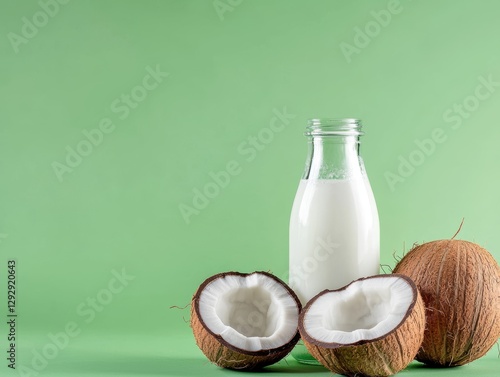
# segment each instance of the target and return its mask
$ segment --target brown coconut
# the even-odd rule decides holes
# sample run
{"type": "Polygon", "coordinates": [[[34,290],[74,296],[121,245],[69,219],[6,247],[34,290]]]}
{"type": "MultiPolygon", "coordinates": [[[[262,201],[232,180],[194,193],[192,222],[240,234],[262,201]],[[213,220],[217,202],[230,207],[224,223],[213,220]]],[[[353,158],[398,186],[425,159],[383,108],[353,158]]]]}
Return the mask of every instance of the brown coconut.
{"type": "Polygon", "coordinates": [[[441,366],[457,366],[469,363],[483,356],[497,341],[500,335],[500,268],[491,254],[480,246],[472,242],[456,240],[439,240],[416,246],[404,256],[394,269],[395,273],[407,275],[415,281],[423,297],[426,307],[427,326],[422,346],[416,359],[427,364],[441,366]]]}
{"type": "MultiPolygon", "coordinates": [[[[333,291],[327,290],[322,292],[310,300],[302,312],[299,319],[299,330],[303,341],[310,353],[323,365],[335,373],[351,376],[389,376],[397,373],[406,367],[414,358],[422,342],[425,326],[425,308],[421,297],[415,284],[407,277],[403,275],[380,275],[372,277],[360,279],[338,290],[333,291]],[[340,343],[321,340],[311,334],[304,323],[314,321],[323,322],[324,318],[313,315],[308,319],[308,313],[324,295],[333,295],[366,281],[377,289],[391,289],[391,286],[396,280],[407,285],[410,298],[403,317],[397,322],[392,323],[389,331],[371,339],[361,339],[353,343],[340,343]]],[[[357,312],[367,312],[362,306],[350,305],[348,300],[346,310],[341,309],[337,316],[346,320],[357,316],[357,312]]],[[[335,305],[334,299],[325,306],[335,305]]],[[[374,293],[367,292],[364,296],[369,297],[374,293]]],[[[389,301],[381,304],[390,306],[390,298],[389,301]]],[[[329,308],[324,308],[324,313],[328,312],[329,308]]],[[[350,327],[355,330],[355,324],[350,327]]]]}
{"type": "MultiPolygon", "coordinates": [[[[210,361],[220,367],[238,370],[252,370],[259,369],[277,362],[289,354],[299,340],[298,325],[298,318],[301,308],[300,301],[293,291],[281,280],[273,275],[266,272],[256,272],[249,274],[234,272],[227,272],[210,277],[202,283],[192,299],[191,312],[191,325],[197,345],[210,361]],[[285,340],[276,347],[253,350],[249,350],[233,341],[229,340],[215,331],[203,317],[201,306],[201,296],[205,290],[212,289],[211,294],[218,294],[212,287],[218,281],[225,280],[225,286],[234,290],[247,288],[238,285],[235,281],[239,280],[244,285],[245,280],[253,275],[274,283],[279,289],[280,294],[287,297],[289,306],[285,319],[291,323],[285,340]]],[[[253,305],[256,301],[251,297],[248,304],[253,305]]],[[[238,301],[238,295],[234,295],[233,301],[238,301]]],[[[225,292],[219,292],[222,300],[225,292]]],[[[257,303],[258,308],[263,309],[261,304],[257,303]]],[[[275,303],[280,301],[277,297],[275,303]]],[[[244,291],[239,296],[244,296],[244,291]]],[[[246,299],[242,298],[242,302],[246,299]]]]}

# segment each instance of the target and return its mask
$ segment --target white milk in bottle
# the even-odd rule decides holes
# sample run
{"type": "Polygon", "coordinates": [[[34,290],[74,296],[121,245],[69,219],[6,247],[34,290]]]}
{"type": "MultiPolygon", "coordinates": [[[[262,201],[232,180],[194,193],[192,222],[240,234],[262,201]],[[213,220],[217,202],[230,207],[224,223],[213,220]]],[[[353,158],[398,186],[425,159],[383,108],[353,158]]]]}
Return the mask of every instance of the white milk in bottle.
{"type": "MultiPolygon", "coordinates": [[[[379,258],[380,250],[378,213],[372,190],[359,152],[362,133],[360,121],[355,119],[312,119],[305,132],[309,143],[309,151],[304,172],[298,188],[291,213],[289,235],[289,283],[303,304],[325,289],[337,289],[361,277],[379,274],[379,258]]],[[[311,364],[317,363],[299,343],[292,355],[300,362],[311,364]]]]}

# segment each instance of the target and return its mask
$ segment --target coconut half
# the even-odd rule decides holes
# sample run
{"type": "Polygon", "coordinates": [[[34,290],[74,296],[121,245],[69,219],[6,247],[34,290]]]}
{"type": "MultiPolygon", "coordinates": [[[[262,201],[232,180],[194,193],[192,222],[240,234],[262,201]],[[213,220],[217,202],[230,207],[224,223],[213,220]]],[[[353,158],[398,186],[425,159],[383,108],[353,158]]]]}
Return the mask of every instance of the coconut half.
{"type": "Polygon", "coordinates": [[[191,324],[197,344],[207,358],[218,366],[231,369],[257,369],[275,363],[287,355],[299,340],[298,319],[301,308],[300,301],[292,290],[282,281],[271,274],[264,272],[256,272],[249,274],[229,272],[212,276],[203,282],[193,297],[191,311],[191,324]]]}
{"type": "Polygon", "coordinates": [[[392,274],[359,279],[338,290],[325,290],[310,300],[299,317],[299,330],[303,341],[310,353],[322,364],[335,373],[351,376],[387,376],[395,374],[406,367],[416,355],[423,339],[425,326],[425,307],[416,286],[407,276],[392,274]]]}

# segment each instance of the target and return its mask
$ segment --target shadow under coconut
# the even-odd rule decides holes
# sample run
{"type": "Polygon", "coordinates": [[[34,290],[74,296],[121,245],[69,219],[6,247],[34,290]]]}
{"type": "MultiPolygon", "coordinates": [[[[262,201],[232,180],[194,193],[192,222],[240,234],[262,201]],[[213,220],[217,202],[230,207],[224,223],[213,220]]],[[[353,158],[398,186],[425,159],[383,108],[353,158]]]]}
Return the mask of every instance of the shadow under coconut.
{"type": "Polygon", "coordinates": [[[446,373],[450,375],[451,373],[455,376],[465,375],[470,376],[471,371],[467,369],[467,365],[463,366],[454,366],[450,367],[435,365],[430,365],[422,363],[417,361],[414,361],[408,365],[405,369],[407,371],[424,371],[426,370],[431,371],[432,369],[432,374],[436,374],[441,373],[446,374],[446,373]]]}
{"type": "Polygon", "coordinates": [[[153,356],[149,357],[145,356],[119,355],[107,354],[101,355],[89,354],[85,359],[82,354],[77,360],[66,360],[50,365],[50,372],[55,375],[69,375],[67,374],[90,376],[98,376],[102,377],[107,376],[171,376],[188,377],[195,376],[210,375],[210,369],[215,367],[208,360],[201,358],[173,358],[158,356],[153,356]]]}
{"type": "Polygon", "coordinates": [[[79,359],[59,360],[51,364],[50,372],[54,375],[66,375],[70,373],[76,375],[93,376],[97,375],[101,377],[108,376],[168,376],[173,377],[224,376],[228,377],[230,375],[243,377],[250,374],[274,373],[275,376],[293,374],[300,377],[301,372],[304,376],[316,373],[332,374],[326,368],[319,366],[302,365],[293,359],[283,360],[278,363],[259,370],[246,372],[220,368],[209,362],[205,357],[179,358],[157,356],[124,355],[109,353],[105,354],[85,353],[79,353],[79,359]]]}
{"type": "Polygon", "coordinates": [[[317,373],[323,373],[326,375],[330,375],[333,373],[321,365],[318,366],[302,364],[298,362],[292,358],[288,358],[281,361],[276,364],[266,367],[258,371],[257,373],[272,373],[295,374],[302,373],[306,374],[317,373]]]}
{"type": "MultiPolygon", "coordinates": [[[[404,369],[409,370],[420,370],[424,369],[437,370],[443,369],[445,370],[450,368],[440,366],[438,365],[431,365],[425,364],[417,361],[413,361],[404,369]]],[[[454,368],[453,366],[452,369],[454,368]]]]}

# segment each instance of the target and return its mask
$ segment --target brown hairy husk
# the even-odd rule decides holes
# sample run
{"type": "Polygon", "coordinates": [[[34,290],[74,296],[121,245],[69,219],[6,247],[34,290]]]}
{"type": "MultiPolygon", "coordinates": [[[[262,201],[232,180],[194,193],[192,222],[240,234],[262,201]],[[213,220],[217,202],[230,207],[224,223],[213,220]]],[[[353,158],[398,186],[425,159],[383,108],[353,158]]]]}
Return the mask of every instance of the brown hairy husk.
{"type": "MultiPolygon", "coordinates": [[[[201,292],[210,281],[229,275],[236,275],[243,276],[250,275],[234,272],[227,272],[210,277],[199,287],[192,300],[191,307],[191,325],[196,343],[205,356],[213,363],[220,367],[229,369],[240,370],[257,370],[269,365],[276,363],[288,355],[299,340],[299,335],[298,330],[294,337],[286,344],[278,348],[265,351],[253,352],[248,352],[226,343],[221,337],[210,332],[200,318],[197,311],[199,296],[201,292]]],[[[255,272],[271,277],[284,286],[296,301],[299,313],[301,309],[301,305],[299,300],[295,294],[283,281],[269,273],[265,272],[255,272]]]]}
{"type": "Polygon", "coordinates": [[[415,281],[421,293],[426,306],[427,325],[422,346],[415,359],[430,365],[441,366],[460,366],[471,362],[483,356],[497,341],[500,336],[500,268],[491,254],[479,245],[471,242],[451,239],[435,241],[416,246],[396,265],[394,272],[406,275],[415,281]]]}
{"type": "Polygon", "coordinates": [[[415,286],[416,297],[414,305],[402,323],[386,336],[359,344],[347,345],[342,346],[334,345],[330,348],[323,345],[314,344],[305,340],[306,335],[302,334],[304,330],[303,326],[299,325],[303,340],[310,353],[322,364],[333,372],[351,377],[368,376],[388,376],[393,375],[404,369],[414,358],[419,349],[424,336],[425,324],[425,307],[421,296],[415,286]]]}

